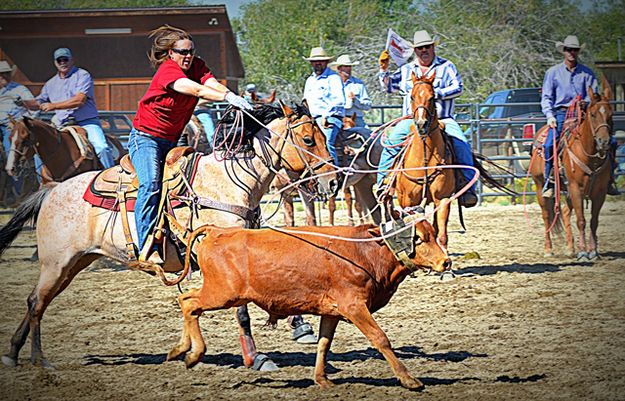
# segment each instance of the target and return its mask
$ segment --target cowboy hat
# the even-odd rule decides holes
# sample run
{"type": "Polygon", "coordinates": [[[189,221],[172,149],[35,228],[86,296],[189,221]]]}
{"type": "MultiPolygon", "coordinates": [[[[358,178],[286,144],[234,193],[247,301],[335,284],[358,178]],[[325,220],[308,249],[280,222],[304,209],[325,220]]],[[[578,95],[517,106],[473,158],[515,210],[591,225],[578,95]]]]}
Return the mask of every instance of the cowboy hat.
{"type": "Polygon", "coordinates": [[[0,73],[7,73],[7,72],[11,73],[11,77],[14,75],[17,69],[16,65],[14,65],[11,67],[7,61],[1,60],[0,63],[0,73]]]}
{"type": "Polygon", "coordinates": [[[348,55],[340,55],[336,60],[336,61],[330,63],[329,65],[330,67],[349,66],[353,66],[358,65],[361,63],[358,61],[352,61],[350,56],[348,55]]]}
{"type": "Polygon", "coordinates": [[[565,47],[566,48],[580,49],[584,48],[585,44],[580,44],[579,39],[574,35],[570,35],[565,38],[563,42],[561,42],[557,41],[555,45],[556,45],[557,50],[562,53],[565,47]]]}
{"type": "Polygon", "coordinates": [[[431,45],[435,43],[435,42],[427,31],[423,30],[419,30],[414,33],[412,47],[417,47],[431,45]]]}
{"type": "Polygon", "coordinates": [[[304,60],[311,61],[327,61],[332,59],[333,57],[327,55],[326,51],[321,47],[315,47],[310,50],[310,55],[308,58],[304,57],[303,58],[304,60]]]}

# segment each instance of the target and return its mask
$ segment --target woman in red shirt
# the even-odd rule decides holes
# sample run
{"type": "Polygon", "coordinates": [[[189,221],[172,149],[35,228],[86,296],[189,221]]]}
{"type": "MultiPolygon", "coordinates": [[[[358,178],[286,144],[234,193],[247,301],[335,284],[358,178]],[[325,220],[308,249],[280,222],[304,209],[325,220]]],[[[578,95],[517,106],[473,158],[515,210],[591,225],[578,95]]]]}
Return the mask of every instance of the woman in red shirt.
{"type": "Polygon", "coordinates": [[[150,62],[157,70],[147,91],[140,101],[128,142],[129,153],[139,181],[139,186],[135,208],[135,216],[140,254],[144,258],[156,263],[162,262],[156,253],[151,249],[142,249],[152,246],[152,241],[146,242],[155,225],[161,190],[161,180],[164,161],[167,154],[176,144],[184,128],[189,121],[199,98],[214,101],[226,101],[239,108],[251,110],[252,106],[244,99],[231,92],[216,80],[202,59],[194,57],[195,49],[191,35],[181,29],[165,25],[151,32],[150,37],[154,40],[149,55],[150,62]]]}

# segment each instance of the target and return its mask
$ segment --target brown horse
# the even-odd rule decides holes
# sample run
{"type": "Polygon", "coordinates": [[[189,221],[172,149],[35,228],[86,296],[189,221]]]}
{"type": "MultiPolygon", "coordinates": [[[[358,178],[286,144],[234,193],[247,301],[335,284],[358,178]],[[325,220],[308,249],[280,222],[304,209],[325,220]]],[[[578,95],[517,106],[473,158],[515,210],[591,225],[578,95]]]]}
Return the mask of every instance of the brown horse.
{"type": "MultiPolygon", "coordinates": [[[[81,127],[73,127],[78,133],[84,137],[84,152],[79,146],[71,133],[67,130],[59,130],[53,126],[40,120],[24,117],[22,121],[16,122],[12,132],[12,146],[7,160],[6,169],[10,175],[15,174],[19,168],[19,164],[32,159],[35,153],[39,155],[43,163],[42,174],[42,183],[54,181],[59,182],[88,171],[103,169],[91,145],[86,139],[86,134],[81,127]]],[[[107,141],[117,155],[116,163],[127,152],[115,137],[106,134],[107,141]]]]}
{"type": "Polygon", "coordinates": [[[451,203],[450,198],[453,194],[455,189],[455,178],[453,170],[438,167],[451,164],[452,160],[446,149],[445,141],[440,127],[434,100],[435,94],[433,86],[434,75],[417,78],[413,72],[412,76],[413,86],[411,93],[412,109],[414,120],[411,126],[412,140],[408,146],[403,161],[399,166],[407,171],[397,172],[395,188],[399,204],[403,208],[434,203],[436,210],[434,217],[434,227],[441,245],[447,247],[448,240],[447,229],[451,203]],[[411,169],[427,167],[427,169],[411,170],[411,169]]]}
{"type": "MultiPolygon", "coordinates": [[[[119,212],[95,207],[83,199],[83,194],[98,172],[87,172],[60,183],[51,183],[20,205],[11,219],[0,231],[0,254],[7,249],[28,221],[35,219],[41,271],[39,281],[28,298],[26,314],[11,340],[10,351],[1,358],[4,365],[15,366],[18,361],[18,355],[31,332],[31,360],[33,364],[51,366],[43,356],[40,336],[41,320],[49,304],[71,283],[75,276],[92,262],[103,256],[128,264],[127,242],[119,212]]],[[[334,170],[326,161],[330,159],[324,136],[315,126],[310,115],[293,111],[284,104],[281,109],[273,106],[257,109],[251,112],[268,127],[254,130],[252,149],[226,158],[225,152],[218,151],[220,158],[212,156],[200,157],[192,186],[193,204],[184,204],[172,210],[173,216],[181,226],[193,230],[205,224],[212,224],[224,227],[239,226],[253,227],[256,222],[253,215],[276,172],[283,165],[300,173],[331,173],[318,178],[320,186],[329,193],[335,193],[337,185],[334,170]]],[[[262,355],[257,353],[251,334],[250,322],[246,307],[242,306],[238,316],[245,366],[252,366],[262,355]]],[[[169,241],[166,246],[164,271],[177,272],[183,269],[175,246],[169,241]]],[[[136,238],[134,213],[128,212],[128,219],[132,237],[136,238]]]]}
{"type": "MultiPolygon", "coordinates": [[[[562,209],[562,216],[566,237],[568,255],[572,257],[575,253],[570,221],[571,211],[575,213],[577,226],[579,233],[578,244],[579,250],[577,259],[587,258],[591,260],[598,256],[597,245],[597,231],[600,211],[606,197],[610,174],[609,145],[613,111],[609,102],[612,97],[611,88],[604,76],[602,82],[603,94],[597,94],[589,87],[590,102],[584,115],[578,104],[577,121],[566,122],[563,130],[561,162],[566,179],[566,204],[562,209]],[[589,243],[586,242],[586,221],[583,210],[584,199],[592,201],[589,243]]],[[[559,205],[558,198],[542,198],[542,191],[544,180],[544,160],[541,146],[535,146],[532,152],[531,173],[536,185],[537,198],[540,205],[545,226],[545,256],[553,256],[553,246],[550,231],[559,229],[559,216],[556,209],[559,205]]],[[[539,139],[549,127],[544,125],[535,136],[539,139]]]]}

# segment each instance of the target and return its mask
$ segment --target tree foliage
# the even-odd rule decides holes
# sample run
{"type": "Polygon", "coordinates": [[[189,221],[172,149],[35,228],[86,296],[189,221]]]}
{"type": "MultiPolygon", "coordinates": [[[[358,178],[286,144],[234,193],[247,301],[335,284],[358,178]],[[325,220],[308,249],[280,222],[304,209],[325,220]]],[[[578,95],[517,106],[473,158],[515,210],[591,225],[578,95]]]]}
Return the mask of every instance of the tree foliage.
{"type": "Polygon", "coordinates": [[[415,30],[425,29],[438,37],[437,54],[454,62],[462,75],[465,87],[461,101],[483,100],[486,95],[494,90],[505,88],[541,86],[546,68],[563,60],[554,43],[573,33],[587,44],[581,55],[582,61],[592,67],[595,60],[616,60],[616,38],[625,38],[623,21],[625,17],[625,0],[597,1],[590,6],[577,0],[429,0],[420,2],[397,0],[311,0],[304,2],[293,0],[258,0],[243,7],[241,19],[233,21],[238,36],[248,82],[254,82],[267,91],[277,88],[282,98],[300,99],[305,79],[312,72],[309,63],[303,60],[312,47],[322,45],[332,55],[348,53],[362,64],[354,68],[354,74],[366,82],[376,102],[397,101],[386,97],[377,88],[377,56],[385,46],[387,28],[391,28],[410,41],[415,30]]]}

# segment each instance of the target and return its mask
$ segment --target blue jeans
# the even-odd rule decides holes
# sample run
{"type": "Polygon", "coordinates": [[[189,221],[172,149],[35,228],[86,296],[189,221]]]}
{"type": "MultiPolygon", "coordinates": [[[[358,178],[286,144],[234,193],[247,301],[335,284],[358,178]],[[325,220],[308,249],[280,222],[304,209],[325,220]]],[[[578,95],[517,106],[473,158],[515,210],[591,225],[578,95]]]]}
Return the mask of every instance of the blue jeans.
{"type": "Polygon", "coordinates": [[[563,126],[566,116],[566,110],[559,110],[553,115],[556,119],[557,124],[557,128],[555,130],[551,128],[548,129],[548,135],[545,142],[544,146],[545,170],[544,174],[545,180],[543,189],[546,190],[548,186],[549,181],[549,177],[553,168],[553,150],[554,142],[559,143],[563,126]]]}
{"type": "Polygon", "coordinates": [[[135,207],[135,216],[137,231],[139,252],[141,251],[149,234],[154,228],[156,221],[161,192],[163,167],[166,155],[175,145],[175,143],[143,133],[133,128],[130,133],[128,141],[128,146],[130,157],[138,178],[139,185],[135,207]]]}
{"type": "Polygon", "coordinates": [[[337,137],[341,130],[343,125],[342,119],[334,117],[327,117],[326,120],[330,126],[327,128],[322,127],[322,117],[316,117],[315,119],[319,127],[325,136],[326,138],[326,145],[329,152],[334,161],[335,166],[339,166],[339,162],[335,146],[337,137]]]}
{"type": "MultiPolygon", "coordinates": [[[[452,119],[442,119],[446,126],[445,130],[452,140],[457,163],[463,165],[474,166],[472,152],[470,146],[466,140],[459,125],[452,119]]],[[[389,174],[388,170],[392,168],[395,159],[402,148],[397,146],[388,148],[384,147],[381,154],[380,162],[378,167],[377,182],[378,188],[382,185],[384,178],[389,174]]],[[[394,126],[387,135],[384,145],[396,145],[404,141],[410,133],[410,127],[413,122],[412,118],[401,121],[394,126]]],[[[475,173],[472,169],[462,169],[463,176],[469,181],[474,177],[475,173]]],[[[474,183],[472,189],[476,188],[474,183]]]]}
{"type": "Polygon", "coordinates": [[[206,111],[202,111],[195,114],[202,124],[209,144],[212,149],[215,127],[210,112],[206,111]]]}
{"type": "Polygon", "coordinates": [[[112,151],[107,142],[98,117],[95,117],[90,119],[84,120],[76,123],[86,131],[89,142],[91,143],[98,158],[105,169],[114,166],[115,162],[113,156],[112,151]]]}

